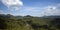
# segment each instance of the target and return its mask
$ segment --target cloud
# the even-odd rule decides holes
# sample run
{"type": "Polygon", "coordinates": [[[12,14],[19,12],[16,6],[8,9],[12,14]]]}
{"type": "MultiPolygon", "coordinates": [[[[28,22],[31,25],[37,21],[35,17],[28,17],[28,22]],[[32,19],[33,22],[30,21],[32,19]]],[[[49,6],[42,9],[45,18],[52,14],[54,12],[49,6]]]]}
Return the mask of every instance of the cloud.
{"type": "Polygon", "coordinates": [[[23,8],[23,10],[22,14],[25,15],[27,14],[35,16],[41,16],[39,17],[44,16],[56,15],[60,15],[60,2],[59,4],[51,5],[43,7],[27,7],[23,8]]]}
{"type": "Polygon", "coordinates": [[[0,14],[4,14],[5,13],[1,10],[0,9],[0,14]]]}
{"type": "Polygon", "coordinates": [[[15,10],[19,10],[22,5],[23,7],[23,2],[20,0],[2,0],[0,1],[10,9],[13,10],[11,9],[15,10]]]}
{"type": "Polygon", "coordinates": [[[33,13],[40,11],[40,8],[36,7],[26,7],[23,9],[30,12],[35,12],[33,13]]]}
{"type": "Polygon", "coordinates": [[[43,12],[45,13],[43,14],[48,16],[51,15],[60,15],[60,8],[59,10],[60,5],[58,4],[54,6],[49,6],[45,7],[43,12]]]}
{"type": "Polygon", "coordinates": [[[41,8],[39,7],[25,7],[20,11],[21,13],[19,14],[26,15],[37,16],[42,16],[41,13],[42,15],[41,10],[41,8]]]}

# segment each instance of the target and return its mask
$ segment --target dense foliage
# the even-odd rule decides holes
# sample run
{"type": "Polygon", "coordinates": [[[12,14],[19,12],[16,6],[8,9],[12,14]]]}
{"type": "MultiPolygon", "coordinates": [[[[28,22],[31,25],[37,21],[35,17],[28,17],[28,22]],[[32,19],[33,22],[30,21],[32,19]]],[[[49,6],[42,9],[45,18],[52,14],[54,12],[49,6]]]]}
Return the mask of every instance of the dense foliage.
{"type": "Polygon", "coordinates": [[[0,30],[60,30],[60,16],[52,16],[40,17],[34,17],[29,15],[25,16],[14,16],[9,14],[5,15],[4,14],[0,14],[0,30]]]}

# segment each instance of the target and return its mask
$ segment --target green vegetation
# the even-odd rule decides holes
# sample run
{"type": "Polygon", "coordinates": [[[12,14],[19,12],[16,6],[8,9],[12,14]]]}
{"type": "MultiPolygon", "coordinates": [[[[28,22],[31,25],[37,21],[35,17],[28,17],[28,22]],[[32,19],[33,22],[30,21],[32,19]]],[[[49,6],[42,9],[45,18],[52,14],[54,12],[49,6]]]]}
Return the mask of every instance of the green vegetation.
{"type": "Polygon", "coordinates": [[[4,14],[0,14],[0,30],[60,30],[60,16],[52,16],[40,17],[34,17],[29,15],[25,16],[14,16],[9,14],[5,15],[4,14]]]}

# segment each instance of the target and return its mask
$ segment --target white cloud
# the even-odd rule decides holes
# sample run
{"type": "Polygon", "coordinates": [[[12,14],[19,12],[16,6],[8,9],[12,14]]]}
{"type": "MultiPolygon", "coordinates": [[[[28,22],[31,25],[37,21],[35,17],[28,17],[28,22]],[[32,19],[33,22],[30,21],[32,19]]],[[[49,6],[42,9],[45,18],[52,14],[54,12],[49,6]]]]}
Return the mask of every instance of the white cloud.
{"type": "Polygon", "coordinates": [[[1,10],[0,9],[0,14],[4,14],[5,13],[1,10]]]}
{"type": "Polygon", "coordinates": [[[41,9],[40,7],[24,7],[21,12],[21,14],[26,15],[37,16],[42,16],[41,9]]]}
{"type": "Polygon", "coordinates": [[[37,16],[41,16],[39,17],[46,15],[46,16],[53,15],[60,15],[60,9],[57,9],[60,7],[56,5],[55,6],[51,6],[41,7],[43,8],[39,7],[27,7],[23,8],[24,13],[23,11],[22,14],[24,14],[25,16],[25,14],[29,13],[29,15],[37,16]],[[27,12],[28,13],[26,13],[26,12],[27,12]]]}
{"type": "Polygon", "coordinates": [[[35,12],[33,13],[38,12],[40,11],[40,8],[36,7],[26,7],[23,9],[30,12],[35,12]]]}
{"type": "Polygon", "coordinates": [[[2,3],[8,7],[8,8],[12,10],[13,8],[13,10],[17,10],[20,9],[21,6],[23,6],[23,2],[20,0],[1,0],[2,3]]]}
{"type": "Polygon", "coordinates": [[[51,15],[60,15],[60,8],[59,10],[60,5],[56,5],[54,6],[48,6],[44,8],[44,15],[48,15],[46,16],[51,15]]]}

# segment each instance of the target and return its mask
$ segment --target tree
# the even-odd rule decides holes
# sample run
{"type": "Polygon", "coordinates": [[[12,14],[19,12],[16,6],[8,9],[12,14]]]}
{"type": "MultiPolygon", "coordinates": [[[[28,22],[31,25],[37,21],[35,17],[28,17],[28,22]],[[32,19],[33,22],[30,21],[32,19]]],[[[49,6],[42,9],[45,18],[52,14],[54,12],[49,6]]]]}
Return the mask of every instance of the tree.
{"type": "Polygon", "coordinates": [[[7,29],[7,26],[6,19],[0,18],[0,29],[7,29]]]}
{"type": "Polygon", "coordinates": [[[55,18],[51,21],[50,22],[50,26],[53,27],[60,29],[60,18],[55,18]]]}

